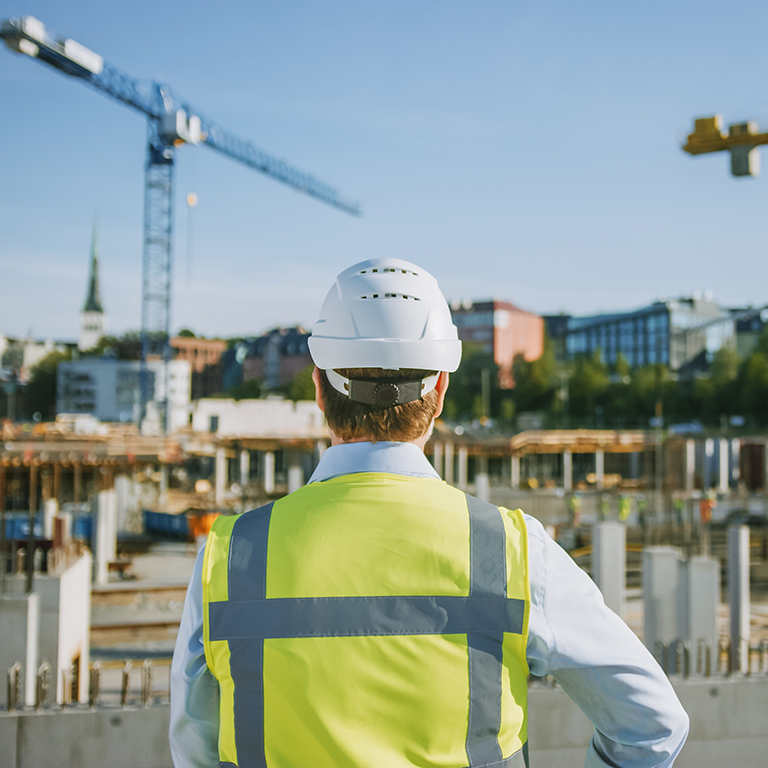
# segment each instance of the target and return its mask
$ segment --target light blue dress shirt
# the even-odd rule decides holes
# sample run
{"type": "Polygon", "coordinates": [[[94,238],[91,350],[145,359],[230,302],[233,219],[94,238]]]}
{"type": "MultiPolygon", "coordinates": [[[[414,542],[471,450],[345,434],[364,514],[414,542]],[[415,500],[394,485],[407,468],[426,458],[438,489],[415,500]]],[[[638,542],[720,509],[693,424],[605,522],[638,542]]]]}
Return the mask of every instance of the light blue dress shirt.
{"type": "MultiPolygon", "coordinates": [[[[525,514],[528,533],[531,600],[527,657],[531,673],[537,676],[552,675],[596,727],[586,758],[586,768],[621,766],[625,768],[671,767],[688,734],[688,719],[670,683],[651,655],[625,623],[605,605],[601,594],[587,574],[547,534],[539,521],[525,514]]],[[[218,765],[218,684],[207,668],[203,650],[202,549],[196,562],[185,603],[171,671],[171,707],[170,746],[176,768],[213,768],[218,765]]],[[[325,451],[309,482],[321,482],[341,475],[373,471],[407,476],[439,478],[421,450],[414,443],[342,443],[325,451]]]]}

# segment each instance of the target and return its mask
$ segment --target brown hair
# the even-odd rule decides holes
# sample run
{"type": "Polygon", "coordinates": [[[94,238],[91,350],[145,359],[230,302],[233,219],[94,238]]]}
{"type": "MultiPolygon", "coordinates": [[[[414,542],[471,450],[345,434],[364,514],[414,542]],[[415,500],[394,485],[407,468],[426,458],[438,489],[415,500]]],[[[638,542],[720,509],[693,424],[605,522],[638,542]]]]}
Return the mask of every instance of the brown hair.
{"type": "MultiPolygon", "coordinates": [[[[394,406],[372,405],[353,401],[336,390],[330,383],[324,371],[320,370],[320,386],[326,420],[329,426],[338,437],[345,441],[367,439],[373,442],[383,441],[404,442],[419,439],[430,428],[438,407],[438,392],[434,389],[418,400],[394,406]]],[[[338,369],[337,373],[351,379],[370,379],[398,381],[423,379],[437,372],[414,369],[402,369],[397,371],[378,369],[338,369]]]]}

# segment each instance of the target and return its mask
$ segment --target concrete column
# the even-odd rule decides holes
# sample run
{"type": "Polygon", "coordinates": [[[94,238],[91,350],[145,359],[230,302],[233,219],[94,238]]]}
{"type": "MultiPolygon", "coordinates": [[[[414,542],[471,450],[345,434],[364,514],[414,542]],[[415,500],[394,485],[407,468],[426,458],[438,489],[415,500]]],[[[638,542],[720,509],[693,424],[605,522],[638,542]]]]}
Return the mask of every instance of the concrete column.
{"type": "Polygon", "coordinates": [[[444,456],[445,463],[444,478],[445,482],[452,485],[454,481],[454,446],[452,442],[449,441],[445,443],[445,458],[444,456]]]}
{"type": "Polygon", "coordinates": [[[73,492],[74,496],[73,502],[78,505],[81,501],[82,483],[82,465],[79,460],[74,463],[74,479],[73,477],[74,488],[73,492]]]}
{"type": "Polygon", "coordinates": [[[264,491],[269,494],[274,492],[275,486],[275,455],[273,451],[268,451],[264,453],[263,460],[263,470],[264,468],[263,479],[264,491]]]}
{"type": "Polygon", "coordinates": [[[240,485],[243,491],[244,492],[250,478],[250,451],[244,448],[240,453],[240,485]]]}
{"type": "MultiPolygon", "coordinates": [[[[644,548],[642,555],[642,581],[644,612],[644,627],[643,636],[646,647],[654,654],[656,642],[660,642],[669,648],[679,637],[679,606],[678,602],[681,555],[680,551],[674,547],[658,546],[644,548]]],[[[666,659],[661,659],[662,665],[668,673],[674,668],[669,662],[669,651],[666,659]]]]}
{"type": "Polygon", "coordinates": [[[129,509],[134,503],[135,488],[133,479],[127,475],[118,475],[114,478],[117,508],[116,513],[116,524],[118,532],[123,532],[128,530],[129,520],[129,509]]]}
{"type": "Polygon", "coordinates": [[[768,442],[766,442],[764,446],[763,477],[763,487],[764,491],[768,496],[768,442]]]}
{"type": "Polygon", "coordinates": [[[511,486],[515,489],[519,489],[520,485],[520,456],[511,456],[511,486]]]}
{"type": "Polygon", "coordinates": [[[490,488],[486,457],[478,457],[478,469],[476,473],[475,492],[476,497],[483,501],[489,501],[490,492],[490,488]]]}
{"type": "Polygon", "coordinates": [[[112,532],[112,527],[110,523],[111,506],[109,497],[110,491],[100,491],[93,501],[95,508],[95,540],[93,568],[94,572],[94,580],[96,584],[103,585],[108,582],[108,564],[115,558],[112,556],[113,546],[110,541],[112,532]]]}
{"type": "Polygon", "coordinates": [[[685,489],[687,493],[691,493],[694,489],[695,461],[695,442],[692,438],[685,441],[685,489]]]}
{"type": "Polygon", "coordinates": [[[219,505],[223,504],[227,483],[228,485],[228,469],[225,449],[222,447],[217,447],[215,457],[215,503],[219,505]]]}
{"type": "Polygon", "coordinates": [[[572,491],[573,483],[572,451],[566,449],[563,453],[563,487],[566,492],[572,491]]]}
{"type": "Polygon", "coordinates": [[[704,445],[703,481],[703,487],[704,491],[708,491],[712,486],[712,482],[714,455],[714,440],[710,438],[706,438],[704,445]]]}
{"type": "Polygon", "coordinates": [[[164,463],[160,464],[160,498],[163,502],[167,500],[167,496],[169,484],[169,465],[164,463]]]}
{"type": "Polygon", "coordinates": [[[624,611],[626,572],[626,528],[623,524],[612,521],[604,521],[592,526],[592,577],[603,595],[606,605],[621,617],[624,611]]]}
{"type": "Polygon", "coordinates": [[[304,485],[304,476],[303,469],[300,463],[300,456],[295,452],[291,452],[288,473],[288,493],[292,493],[300,488],[304,485]]]}
{"type": "Polygon", "coordinates": [[[748,650],[750,635],[749,555],[750,536],[748,525],[735,525],[728,528],[728,598],[730,617],[731,671],[747,672],[748,668],[748,650]]]}
{"type": "Polygon", "coordinates": [[[54,527],[54,520],[58,514],[58,500],[52,497],[45,500],[44,505],[44,537],[47,539],[53,539],[54,527]]]}
{"type": "Polygon", "coordinates": [[[460,446],[458,450],[458,478],[457,487],[463,490],[466,490],[468,479],[468,452],[466,447],[460,446]]]}
{"type": "Polygon", "coordinates": [[[61,464],[59,461],[55,461],[53,469],[53,489],[52,491],[53,497],[60,501],[61,493],[61,464]]]}
{"type": "Polygon", "coordinates": [[[740,439],[735,438],[731,440],[730,473],[731,484],[735,486],[740,479],[740,439]]]}
{"type": "Polygon", "coordinates": [[[724,438],[720,438],[718,442],[719,448],[719,462],[718,485],[718,491],[725,494],[729,489],[729,449],[728,440],[724,438]]]}
{"type": "Polygon", "coordinates": [[[117,558],[117,549],[116,545],[117,539],[117,495],[115,489],[113,488],[103,492],[106,497],[108,528],[107,550],[108,562],[114,562],[117,558]]]}
{"type": "Polygon", "coordinates": [[[636,451],[630,453],[630,475],[631,479],[640,479],[640,467],[641,453],[636,451]]]}
{"type": "Polygon", "coordinates": [[[442,479],[444,477],[443,466],[443,447],[442,443],[436,441],[434,445],[433,460],[433,465],[436,472],[442,479]]]}
{"type": "MultiPolygon", "coordinates": [[[[40,600],[37,591],[24,595],[0,595],[0,667],[3,673],[3,683],[7,678],[7,672],[14,663],[18,662],[23,665],[23,681],[20,693],[20,705],[34,706],[36,678],[39,654],[40,616],[40,600]]],[[[7,706],[6,691],[7,687],[4,683],[0,688],[0,704],[7,706]]],[[[4,753],[10,745],[13,755],[14,745],[3,744],[4,753]]]]}
{"type": "Polygon", "coordinates": [[[318,463],[329,446],[326,440],[317,440],[315,447],[315,458],[318,463]]]}
{"type": "Polygon", "coordinates": [[[688,641],[691,652],[691,669],[695,671],[699,640],[703,640],[710,649],[710,668],[714,672],[718,646],[717,613],[720,597],[720,565],[717,559],[702,556],[698,556],[686,561],[680,561],[679,605],[678,610],[679,622],[678,637],[688,641]]]}
{"type": "Polygon", "coordinates": [[[602,490],[604,486],[604,452],[602,449],[598,449],[595,453],[595,461],[596,487],[598,490],[602,490]]]}

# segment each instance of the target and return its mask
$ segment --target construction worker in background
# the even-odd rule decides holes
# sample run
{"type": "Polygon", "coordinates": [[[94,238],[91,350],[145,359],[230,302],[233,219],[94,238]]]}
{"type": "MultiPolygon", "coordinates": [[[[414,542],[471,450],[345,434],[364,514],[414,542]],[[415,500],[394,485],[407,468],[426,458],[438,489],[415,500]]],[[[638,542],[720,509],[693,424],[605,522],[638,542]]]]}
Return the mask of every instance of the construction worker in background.
{"type": "Polygon", "coordinates": [[[422,452],[444,403],[450,373],[459,366],[461,349],[448,306],[433,277],[410,262],[387,258],[365,261],[342,272],[328,294],[310,340],[318,405],[325,413],[332,441],[306,486],[265,507],[237,516],[218,518],[197,561],[187,597],[172,667],[170,744],[176,768],[223,766],[390,768],[414,766],[521,768],[528,765],[526,677],[552,675],[596,725],[587,756],[587,766],[671,766],[687,735],[688,719],[665,675],[635,635],[605,604],[595,585],[533,518],[474,499],[440,480],[422,452]]]}
{"type": "Polygon", "coordinates": [[[582,501],[581,496],[577,494],[574,494],[570,496],[569,505],[571,516],[571,524],[573,528],[578,528],[581,523],[581,517],[582,501]]]}
{"type": "Polygon", "coordinates": [[[619,498],[619,519],[622,523],[627,521],[631,512],[632,504],[632,497],[626,494],[622,494],[619,498]]]}

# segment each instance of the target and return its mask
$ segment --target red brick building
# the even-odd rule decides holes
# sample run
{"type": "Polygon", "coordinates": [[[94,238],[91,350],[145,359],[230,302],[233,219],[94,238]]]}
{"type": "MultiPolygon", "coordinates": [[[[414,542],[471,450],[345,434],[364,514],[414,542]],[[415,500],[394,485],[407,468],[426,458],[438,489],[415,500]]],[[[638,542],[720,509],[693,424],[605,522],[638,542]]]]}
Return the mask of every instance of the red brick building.
{"type": "Polygon", "coordinates": [[[482,344],[485,352],[494,356],[494,360],[499,367],[499,383],[502,388],[512,388],[514,384],[512,373],[512,364],[515,356],[521,353],[528,362],[542,356],[544,343],[544,321],[542,317],[519,308],[509,302],[494,299],[485,301],[454,304],[451,309],[453,320],[458,329],[459,337],[462,341],[482,344]]]}
{"type": "Polygon", "coordinates": [[[221,356],[227,347],[227,342],[219,339],[207,339],[192,337],[178,337],[171,337],[170,344],[171,348],[175,350],[175,360],[188,360],[193,371],[201,373],[207,365],[216,365],[220,360],[221,356]]]}

